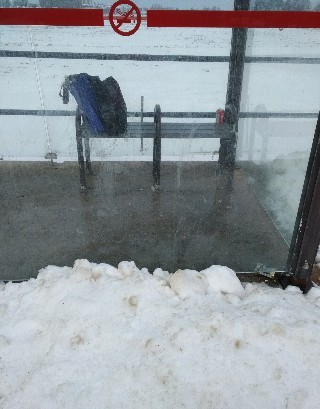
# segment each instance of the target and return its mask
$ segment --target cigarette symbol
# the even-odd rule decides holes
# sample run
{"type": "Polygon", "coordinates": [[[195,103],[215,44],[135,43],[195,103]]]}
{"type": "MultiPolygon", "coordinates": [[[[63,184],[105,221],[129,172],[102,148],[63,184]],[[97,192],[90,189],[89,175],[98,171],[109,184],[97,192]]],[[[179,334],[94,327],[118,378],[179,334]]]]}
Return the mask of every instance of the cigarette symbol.
{"type": "Polygon", "coordinates": [[[113,4],[110,10],[109,15],[109,20],[111,25],[115,32],[123,36],[129,36],[135,33],[139,29],[141,22],[141,13],[138,7],[130,0],[120,0],[113,4]],[[126,31],[123,27],[124,24],[133,24],[133,28],[126,31]],[[127,8],[129,8],[123,12],[123,5],[127,8]]]}

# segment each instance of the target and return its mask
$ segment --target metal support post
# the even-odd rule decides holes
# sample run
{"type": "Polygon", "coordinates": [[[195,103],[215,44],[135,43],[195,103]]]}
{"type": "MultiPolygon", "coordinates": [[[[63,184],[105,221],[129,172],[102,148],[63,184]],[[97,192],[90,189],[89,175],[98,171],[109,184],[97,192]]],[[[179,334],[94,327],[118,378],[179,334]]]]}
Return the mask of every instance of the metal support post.
{"type": "MultiPolygon", "coordinates": [[[[247,29],[239,28],[233,28],[232,33],[231,50],[230,54],[229,73],[226,102],[225,122],[232,126],[235,134],[231,140],[221,140],[219,155],[219,163],[222,169],[226,169],[233,170],[235,165],[236,150],[237,140],[238,124],[240,108],[241,96],[245,58],[247,34],[247,29]]],[[[234,9],[240,11],[245,10],[249,10],[250,6],[250,0],[234,0],[234,9]]]]}
{"type": "Polygon", "coordinates": [[[298,285],[305,293],[312,287],[311,276],[320,240],[320,186],[320,111],[314,137],[314,138],[302,193],[295,227],[288,258],[287,269],[293,276],[285,280],[282,284],[285,288],[288,284],[298,285]]]}

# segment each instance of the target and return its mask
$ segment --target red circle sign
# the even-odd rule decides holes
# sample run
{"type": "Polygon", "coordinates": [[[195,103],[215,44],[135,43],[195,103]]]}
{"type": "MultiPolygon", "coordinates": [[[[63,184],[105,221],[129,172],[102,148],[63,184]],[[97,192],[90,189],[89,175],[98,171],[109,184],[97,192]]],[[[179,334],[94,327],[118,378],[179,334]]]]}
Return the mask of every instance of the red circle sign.
{"type": "Polygon", "coordinates": [[[130,0],[120,0],[115,3],[112,6],[109,13],[109,20],[112,27],[115,32],[123,36],[129,36],[135,33],[139,28],[141,24],[141,13],[138,7],[130,0]],[[125,29],[129,24],[129,30],[126,31],[125,29]]]}

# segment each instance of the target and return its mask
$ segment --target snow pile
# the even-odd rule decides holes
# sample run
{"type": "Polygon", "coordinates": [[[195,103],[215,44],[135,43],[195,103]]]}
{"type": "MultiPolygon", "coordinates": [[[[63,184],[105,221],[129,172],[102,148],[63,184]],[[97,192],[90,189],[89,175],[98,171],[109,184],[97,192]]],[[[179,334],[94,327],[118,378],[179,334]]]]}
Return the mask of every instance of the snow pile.
{"type": "Polygon", "coordinates": [[[267,204],[274,216],[276,224],[284,235],[288,242],[290,242],[296,218],[303,186],[310,152],[305,152],[295,152],[289,155],[282,155],[277,158],[270,164],[265,165],[270,167],[269,172],[266,191],[267,197],[267,204]]]}
{"type": "Polygon", "coordinates": [[[241,298],[245,295],[244,289],[242,285],[237,277],[235,272],[228,267],[220,266],[213,266],[201,272],[204,274],[208,281],[211,292],[219,292],[227,294],[233,294],[241,298]]]}
{"type": "Polygon", "coordinates": [[[77,260],[73,268],[50,266],[40,271],[38,278],[19,284],[0,284],[0,405],[1,409],[30,408],[86,408],[193,408],[269,408],[320,408],[319,373],[320,289],[314,287],[306,297],[296,288],[291,287],[286,291],[270,288],[263,284],[241,284],[233,271],[222,266],[213,266],[204,271],[180,270],[173,274],[157,269],[152,276],[144,269],[138,269],[133,262],[121,262],[117,268],[108,265],[90,263],[86,260],[77,260]]]}
{"type": "Polygon", "coordinates": [[[169,280],[169,284],[172,290],[182,299],[195,295],[205,295],[207,292],[209,284],[204,274],[198,272],[193,270],[179,270],[171,276],[169,280]]]}

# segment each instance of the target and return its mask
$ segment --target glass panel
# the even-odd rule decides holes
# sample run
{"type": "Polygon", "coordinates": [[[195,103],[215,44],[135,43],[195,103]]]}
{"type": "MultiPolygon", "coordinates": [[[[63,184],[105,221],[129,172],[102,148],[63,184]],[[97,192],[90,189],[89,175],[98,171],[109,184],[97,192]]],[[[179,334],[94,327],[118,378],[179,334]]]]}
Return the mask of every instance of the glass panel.
{"type": "MultiPolygon", "coordinates": [[[[318,30],[307,30],[297,29],[277,30],[270,29],[266,30],[248,30],[247,56],[258,57],[272,56],[279,57],[300,57],[297,63],[254,63],[245,65],[241,111],[252,113],[255,117],[240,120],[237,156],[239,168],[243,171],[252,190],[279,232],[283,236],[286,246],[290,245],[306,171],[320,104],[320,83],[317,79],[320,73],[319,64],[307,64],[303,59],[310,57],[318,57],[315,51],[315,44],[319,45],[320,38],[318,30]]],[[[278,251],[279,257],[278,264],[271,266],[281,269],[285,268],[287,251],[278,251]]],[[[273,262],[266,258],[260,262],[269,266],[273,262]]]]}
{"type": "MultiPolygon", "coordinates": [[[[243,81],[237,152],[237,165],[234,172],[220,169],[219,160],[220,138],[204,138],[195,129],[200,124],[210,124],[213,136],[216,109],[225,107],[228,84],[231,29],[151,29],[143,22],[138,32],[131,37],[118,36],[106,22],[106,27],[1,27],[1,50],[29,51],[32,55],[2,58],[0,68],[1,97],[0,162],[1,219],[5,221],[0,233],[0,279],[19,279],[37,275],[37,271],[49,264],[70,265],[79,258],[116,265],[123,260],[134,260],[139,267],[147,267],[151,273],[158,266],[173,272],[179,268],[203,269],[213,264],[227,265],[237,271],[253,271],[258,263],[281,270],[285,266],[319,108],[320,96],[319,65],[306,63],[262,62],[246,63],[243,81]],[[111,76],[118,81],[127,107],[129,123],[140,123],[141,99],[143,95],[143,123],[152,122],[155,104],[160,104],[163,115],[161,123],[190,124],[188,138],[162,138],[161,189],[156,191],[152,175],[153,138],[132,138],[115,136],[89,139],[93,175],[87,175],[88,192],[80,193],[75,121],[77,102],[71,94],[69,104],[65,105],[58,94],[66,76],[84,73],[104,79],[111,76]],[[225,57],[223,62],[203,62],[198,56],[225,57]],[[178,56],[191,56],[191,62],[180,62],[178,56]],[[141,60],[127,58],[125,54],[141,55],[141,60]],[[115,54],[113,58],[101,59],[101,54],[115,54]]],[[[248,30],[247,57],[283,56],[290,57],[318,57],[319,30],[248,30]]]]}

